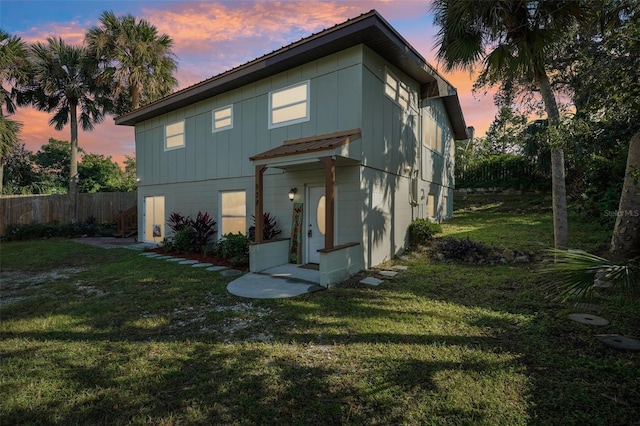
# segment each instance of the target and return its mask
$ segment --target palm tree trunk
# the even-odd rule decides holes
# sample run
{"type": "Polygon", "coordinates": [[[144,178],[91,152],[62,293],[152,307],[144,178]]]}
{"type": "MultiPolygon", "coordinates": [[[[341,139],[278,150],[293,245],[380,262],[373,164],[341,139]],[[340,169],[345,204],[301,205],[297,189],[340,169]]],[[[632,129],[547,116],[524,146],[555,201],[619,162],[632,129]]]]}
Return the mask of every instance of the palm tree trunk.
{"type": "Polygon", "coordinates": [[[130,83],[130,89],[132,101],[132,110],[138,109],[139,105],[139,101],[140,93],[136,84],[132,83],[130,83]]]}
{"type": "Polygon", "coordinates": [[[627,160],[625,177],[614,229],[611,242],[610,252],[616,256],[621,258],[628,259],[640,253],[640,174],[640,131],[632,137],[630,142],[627,160]]]}
{"type": "Polygon", "coordinates": [[[71,148],[70,170],[69,195],[72,199],[70,215],[71,221],[73,223],[77,222],[78,210],[77,202],[78,200],[78,162],[77,158],[78,152],[78,134],[77,111],[77,104],[70,103],[70,110],[71,148]]]}
{"type": "MultiPolygon", "coordinates": [[[[568,227],[565,178],[564,155],[562,148],[554,146],[551,151],[552,183],[553,227],[554,225],[554,245],[556,249],[568,249],[568,227]]],[[[550,127],[558,126],[560,122],[560,116],[555,97],[552,90],[547,74],[543,73],[536,79],[545,105],[550,127]]]]}

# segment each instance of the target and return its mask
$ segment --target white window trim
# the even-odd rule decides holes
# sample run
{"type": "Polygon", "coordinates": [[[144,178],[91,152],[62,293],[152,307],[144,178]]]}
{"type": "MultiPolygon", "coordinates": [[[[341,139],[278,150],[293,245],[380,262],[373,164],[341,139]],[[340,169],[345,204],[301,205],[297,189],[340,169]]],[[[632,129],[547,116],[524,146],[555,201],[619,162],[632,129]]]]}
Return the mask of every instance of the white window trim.
{"type": "MultiPolygon", "coordinates": [[[[164,137],[164,151],[168,151],[185,148],[186,144],[186,133],[185,120],[177,120],[179,121],[172,122],[164,125],[163,129],[164,137]],[[167,145],[167,127],[178,123],[182,123],[183,128],[182,135],[182,144],[177,146],[169,147],[167,145]]],[[[174,137],[179,134],[175,134],[174,137]]]]}
{"type": "MultiPolygon", "coordinates": [[[[268,128],[271,129],[287,126],[300,123],[310,121],[310,79],[302,82],[298,83],[269,92],[268,97],[268,128]],[[294,88],[302,85],[306,85],[306,113],[305,117],[303,117],[274,124],[272,121],[272,98],[274,94],[294,88]]],[[[285,108],[296,104],[288,104],[283,106],[279,107],[279,109],[285,108]]]]}
{"type": "Polygon", "coordinates": [[[408,85],[398,78],[396,74],[387,67],[385,67],[385,72],[383,84],[384,84],[384,94],[396,104],[406,111],[416,107],[414,97],[408,85]],[[394,89],[395,94],[395,98],[390,96],[387,92],[387,76],[391,76],[399,85],[394,89]],[[406,106],[400,102],[400,92],[401,90],[405,91],[407,95],[406,99],[402,98],[403,101],[406,102],[406,106]]]}
{"type": "Polygon", "coordinates": [[[212,133],[214,133],[226,130],[232,129],[234,124],[234,111],[233,104],[232,104],[219,108],[218,108],[212,111],[212,133]],[[230,109],[230,117],[231,123],[228,125],[222,127],[216,128],[216,124],[215,113],[226,109],[230,109]]]}

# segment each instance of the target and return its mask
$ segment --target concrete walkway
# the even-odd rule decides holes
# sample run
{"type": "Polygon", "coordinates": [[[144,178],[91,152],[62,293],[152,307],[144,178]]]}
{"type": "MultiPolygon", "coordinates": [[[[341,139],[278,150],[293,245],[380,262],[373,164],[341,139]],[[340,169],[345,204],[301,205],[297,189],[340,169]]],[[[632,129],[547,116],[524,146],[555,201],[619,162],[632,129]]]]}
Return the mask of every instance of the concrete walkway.
{"type": "Polygon", "coordinates": [[[268,269],[259,273],[248,273],[229,283],[227,289],[230,293],[241,297],[250,298],[286,298],[317,291],[325,289],[319,285],[320,279],[319,271],[303,268],[293,264],[285,264],[268,269]]]}

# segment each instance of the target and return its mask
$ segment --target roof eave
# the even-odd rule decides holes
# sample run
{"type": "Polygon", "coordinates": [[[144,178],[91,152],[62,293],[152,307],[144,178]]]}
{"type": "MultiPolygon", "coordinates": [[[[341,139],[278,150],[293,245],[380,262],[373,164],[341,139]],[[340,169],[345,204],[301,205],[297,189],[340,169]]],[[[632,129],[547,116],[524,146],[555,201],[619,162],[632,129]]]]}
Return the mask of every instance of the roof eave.
{"type": "MultiPolygon", "coordinates": [[[[458,117],[452,117],[452,121],[464,123],[464,119],[455,88],[451,85],[383,18],[374,10],[304,39],[233,69],[184,89],[145,106],[115,118],[115,124],[132,126],[138,123],[257,81],[299,65],[343,50],[363,43],[423,85],[434,85],[438,96],[452,96],[456,98],[445,102],[448,112],[458,117]]],[[[460,134],[459,124],[454,126],[456,136],[460,134]]]]}

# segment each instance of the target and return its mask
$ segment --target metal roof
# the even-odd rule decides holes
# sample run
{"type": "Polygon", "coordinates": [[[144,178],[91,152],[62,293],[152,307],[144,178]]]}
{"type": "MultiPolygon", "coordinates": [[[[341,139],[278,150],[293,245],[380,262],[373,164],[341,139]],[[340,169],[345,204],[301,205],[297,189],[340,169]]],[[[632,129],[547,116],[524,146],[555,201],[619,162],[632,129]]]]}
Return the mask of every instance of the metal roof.
{"type": "Polygon", "coordinates": [[[114,118],[117,125],[132,125],[266,78],[308,62],[315,60],[363,43],[422,85],[424,97],[442,97],[457,139],[466,139],[466,128],[456,89],[448,83],[377,11],[373,10],[369,12],[308,37],[206,80],[181,90],[128,113],[114,118]]]}
{"type": "Polygon", "coordinates": [[[346,144],[361,137],[361,129],[354,129],[346,131],[316,136],[285,141],[283,145],[274,148],[255,155],[249,158],[253,161],[283,157],[314,152],[327,151],[346,144]]]}

